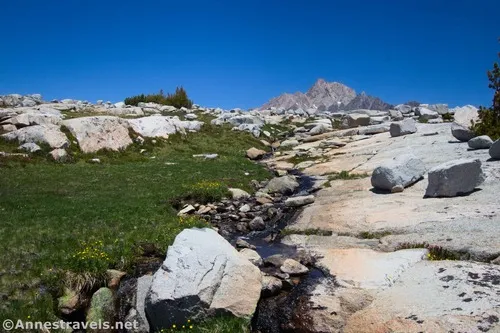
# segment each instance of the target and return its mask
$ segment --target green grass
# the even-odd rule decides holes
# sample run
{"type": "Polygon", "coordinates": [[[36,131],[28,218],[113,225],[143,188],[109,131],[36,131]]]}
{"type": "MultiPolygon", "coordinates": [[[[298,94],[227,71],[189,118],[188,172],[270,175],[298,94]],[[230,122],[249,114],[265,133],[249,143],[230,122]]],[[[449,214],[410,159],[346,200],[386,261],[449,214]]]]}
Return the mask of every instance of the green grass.
{"type": "Polygon", "coordinates": [[[445,260],[466,260],[469,258],[462,258],[462,254],[452,251],[448,250],[440,246],[435,245],[431,245],[425,242],[423,243],[400,243],[396,250],[409,249],[421,248],[425,248],[429,251],[427,255],[427,259],[432,261],[445,260]]]}
{"type": "Polygon", "coordinates": [[[164,329],[154,332],[157,333],[166,333],[183,331],[199,333],[230,333],[234,332],[243,333],[250,333],[250,321],[246,319],[233,317],[221,316],[212,318],[200,323],[190,321],[185,323],[177,324],[173,327],[168,329],[164,329]]]}
{"type": "MultiPolygon", "coordinates": [[[[43,289],[61,284],[61,275],[66,271],[98,273],[108,267],[132,272],[141,244],[152,243],[163,253],[179,232],[187,227],[204,225],[201,221],[194,219],[179,219],[169,201],[186,193],[189,188],[204,182],[217,183],[216,192],[229,186],[251,191],[250,180],[262,180],[271,176],[262,166],[249,162],[244,156],[249,147],[263,148],[260,142],[247,133],[235,132],[219,127],[206,126],[198,133],[191,133],[187,136],[175,135],[154,145],[150,140],[145,143],[146,153],[139,153],[142,146],[135,144],[122,153],[106,152],[83,154],[74,146],[70,152],[75,155],[72,163],[58,164],[48,161],[44,155],[22,160],[0,158],[0,250],[2,254],[0,261],[0,318],[28,318],[44,321],[54,319],[52,296],[43,289]],[[192,154],[217,153],[219,158],[212,160],[193,158],[192,154]],[[102,164],[88,164],[88,158],[101,158],[102,164]]],[[[17,144],[0,141],[0,151],[16,149],[17,144]]]]}
{"type": "Polygon", "coordinates": [[[315,228],[312,228],[301,230],[290,228],[285,228],[280,231],[281,236],[294,235],[292,234],[305,235],[309,235],[326,236],[330,236],[334,233],[332,231],[319,229],[315,228]]]}
{"type": "Polygon", "coordinates": [[[360,174],[352,174],[348,171],[345,171],[345,170],[338,173],[330,174],[328,177],[329,181],[341,179],[342,180],[346,180],[359,179],[368,177],[370,176],[366,173],[360,174]]]}
{"type": "Polygon", "coordinates": [[[365,239],[379,239],[392,234],[390,231],[376,231],[374,232],[366,231],[358,234],[358,238],[365,239]]]}

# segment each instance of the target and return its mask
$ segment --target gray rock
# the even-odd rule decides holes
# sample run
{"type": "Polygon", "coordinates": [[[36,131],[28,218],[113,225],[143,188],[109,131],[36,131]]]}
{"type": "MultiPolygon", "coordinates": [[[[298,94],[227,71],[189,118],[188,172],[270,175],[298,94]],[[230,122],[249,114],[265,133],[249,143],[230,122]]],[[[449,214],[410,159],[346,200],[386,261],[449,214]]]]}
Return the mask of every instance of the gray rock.
{"type": "Polygon", "coordinates": [[[53,149],[49,154],[52,159],[57,162],[65,162],[67,161],[69,157],[68,154],[65,149],[53,149]]]}
{"type": "Polygon", "coordinates": [[[326,132],[330,129],[324,124],[318,124],[309,131],[309,134],[312,135],[318,135],[326,132]]]}
{"type": "Polygon", "coordinates": [[[146,317],[145,310],[145,302],[147,294],[151,286],[153,278],[151,275],[147,275],[137,278],[137,287],[134,307],[131,309],[125,319],[125,322],[133,323],[135,328],[135,329],[127,331],[127,333],[149,333],[150,329],[148,321],[146,317]]]}
{"type": "Polygon", "coordinates": [[[390,130],[390,124],[388,123],[382,123],[384,124],[371,125],[363,127],[360,127],[358,133],[360,135],[370,135],[382,133],[387,132],[390,130]]]}
{"type": "Polygon", "coordinates": [[[300,144],[298,140],[294,139],[289,139],[287,140],[283,140],[285,141],[281,142],[281,147],[285,148],[290,147],[290,148],[293,147],[298,146],[300,144]]]}
{"type": "Polygon", "coordinates": [[[44,126],[40,125],[36,125],[27,127],[2,135],[2,137],[10,141],[16,140],[20,143],[41,143],[49,145],[52,148],[57,148],[66,147],[69,145],[69,141],[65,135],[60,130],[59,126],[51,125],[44,126]]]}
{"type": "Polygon", "coordinates": [[[256,266],[261,266],[263,263],[263,261],[259,254],[254,250],[253,249],[245,248],[241,250],[240,250],[239,254],[244,258],[248,260],[253,264],[256,266]]]}
{"type": "Polygon", "coordinates": [[[63,121],[63,125],[67,127],[73,136],[77,139],[80,149],[85,153],[93,153],[103,149],[118,151],[124,149],[133,143],[129,135],[129,123],[125,120],[117,117],[109,116],[98,116],[94,117],[85,117],[72,119],[63,121]]]}
{"type": "Polygon", "coordinates": [[[8,132],[12,132],[17,130],[16,126],[11,124],[4,124],[6,125],[1,125],[0,128],[2,131],[8,133],[8,132]]]}
{"type": "MultiPolygon", "coordinates": [[[[115,302],[114,295],[112,290],[108,288],[101,288],[96,291],[92,297],[89,309],[87,313],[86,318],[87,323],[95,323],[104,322],[113,323],[115,316],[115,302]]],[[[113,332],[111,329],[107,330],[97,329],[92,329],[88,330],[88,332],[102,333],[113,332]]]]}
{"type": "Polygon", "coordinates": [[[436,112],[424,107],[418,107],[415,113],[419,118],[420,121],[433,119],[438,118],[440,117],[439,113],[436,112]]]}
{"type": "Polygon", "coordinates": [[[429,105],[426,107],[432,111],[434,111],[441,115],[448,113],[449,113],[448,104],[431,104],[433,105],[429,105]]]}
{"type": "Polygon", "coordinates": [[[345,125],[350,128],[352,128],[360,126],[366,126],[370,125],[370,116],[365,114],[352,113],[345,116],[345,125]]]}
{"type": "Polygon", "coordinates": [[[281,271],[288,274],[293,275],[301,275],[306,273],[310,270],[307,267],[292,259],[286,259],[280,268],[281,271]]]}
{"type": "Polygon", "coordinates": [[[447,162],[437,166],[431,169],[428,174],[429,182],[425,195],[428,197],[453,197],[459,195],[467,194],[473,191],[478,186],[484,182],[485,176],[481,167],[481,161],[478,159],[460,159],[447,162]]]}
{"type": "Polygon", "coordinates": [[[399,122],[395,122],[391,123],[390,128],[390,133],[391,137],[395,137],[416,133],[417,131],[416,122],[413,118],[408,118],[404,120],[399,122]]]}
{"type": "Polygon", "coordinates": [[[458,140],[462,142],[467,142],[473,138],[475,137],[475,135],[473,131],[467,127],[465,127],[454,122],[451,126],[451,132],[454,137],[458,140]]]}
{"type": "Polygon", "coordinates": [[[261,293],[261,274],[258,268],[248,261],[240,256],[236,250],[213,229],[185,229],[176,238],[173,245],[168,248],[166,259],[160,269],[154,274],[152,286],[146,298],[146,313],[153,331],[170,326],[174,324],[185,323],[189,319],[193,321],[199,321],[210,316],[225,313],[240,317],[250,317],[254,312],[261,293]]]}
{"type": "Polygon", "coordinates": [[[294,192],[299,186],[299,184],[296,180],[294,176],[286,175],[287,176],[278,177],[271,179],[262,192],[269,193],[273,193],[290,194],[294,192]]]}
{"type": "Polygon", "coordinates": [[[260,231],[265,230],[266,226],[266,225],[262,217],[257,216],[259,217],[256,217],[252,220],[249,223],[249,228],[254,231],[260,231]]]}
{"type": "Polygon", "coordinates": [[[41,150],[40,146],[34,143],[25,143],[18,147],[19,150],[22,150],[30,153],[34,153],[41,150]]]}
{"type": "Polygon", "coordinates": [[[183,134],[185,133],[184,123],[180,121],[178,117],[173,117],[156,115],[146,117],[127,120],[133,130],[137,133],[144,137],[167,138],[171,135],[179,132],[183,134]]]}
{"type": "Polygon", "coordinates": [[[233,199],[235,200],[239,200],[249,198],[250,196],[250,194],[243,190],[236,188],[230,188],[228,189],[231,194],[233,199]]]}
{"type": "Polygon", "coordinates": [[[404,119],[402,112],[397,110],[389,110],[389,114],[393,121],[399,121],[404,119]]]}
{"type": "Polygon", "coordinates": [[[500,159],[500,139],[498,140],[496,140],[491,146],[489,150],[490,157],[493,159],[500,159]]]}
{"type": "Polygon", "coordinates": [[[266,151],[253,147],[247,150],[246,155],[249,159],[254,160],[256,160],[262,158],[266,153],[266,151]]]}
{"type": "Polygon", "coordinates": [[[371,183],[374,188],[391,192],[394,187],[399,185],[404,187],[408,187],[423,178],[426,170],[425,166],[422,161],[412,154],[407,154],[398,156],[385,164],[378,167],[372,172],[371,183]]]}
{"type": "Polygon", "coordinates": [[[315,201],[315,197],[313,195],[310,195],[306,196],[302,196],[292,197],[288,198],[285,202],[285,205],[289,207],[298,207],[313,203],[315,201]]]}
{"type": "Polygon", "coordinates": [[[262,297],[269,297],[277,295],[281,290],[282,288],[282,281],[275,277],[266,275],[262,277],[262,288],[261,293],[262,297]]]}
{"type": "Polygon", "coordinates": [[[473,149],[486,149],[490,148],[493,143],[493,142],[489,136],[485,135],[481,136],[479,136],[472,139],[468,141],[468,146],[473,149]]]}
{"type": "Polygon", "coordinates": [[[250,211],[251,209],[250,205],[246,204],[244,204],[244,205],[240,207],[239,211],[243,213],[246,213],[250,211]]]}
{"type": "Polygon", "coordinates": [[[252,245],[245,240],[241,238],[238,238],[236,241],[236,247],[239,248],[246,248],[255,250],[257,248],[253,245],[252,245]]]}
{"type": "Polygon", "coordinates": [[[267,266],[281,267],[284,263],[286,259],[282,254],[277,254],[266,257],[264,260],[264,264],[267,266]]]}

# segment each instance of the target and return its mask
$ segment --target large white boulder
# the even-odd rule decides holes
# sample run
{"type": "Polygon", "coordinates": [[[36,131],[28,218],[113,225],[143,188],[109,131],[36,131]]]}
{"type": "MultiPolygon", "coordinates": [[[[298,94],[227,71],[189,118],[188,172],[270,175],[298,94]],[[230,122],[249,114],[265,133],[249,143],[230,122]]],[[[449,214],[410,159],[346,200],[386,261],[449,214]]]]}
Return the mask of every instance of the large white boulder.
{"type": "Polygon", "coordinates": [[[59,127],[55,125],[37,125],[33,126],[25,127],[24,128],[2,135],[2,137],[10,141],[17,140],[20,144],[27,143],[40,143],[49,145],[52,148],[58,148],[65,147],[69,145],[69,141],[59,127]]]}
{"type": "Polygon", "coordinates": [[[395,137],[402,136],[410,134],[417,132],[416,122],[413,118],[408,118],[404,120],[399,122],[395,122],[391,123],[390,128],[390,133],[391,137],[395,137]]]}
{"type": "Polygon", "coordinates": [[[19,127],[35,125],[60,125],[62,121],[62,116],[49,113],[45,113],[36,111],[35,112],[23,113],[18,115],[14,117],[9,120],[10,123],[19,127]]]}
{"type": "Polygon", "coordinates": [[[422,161],[412,154],[404,154],[396,157],[392,160],[378,167],[372,172],[371,183],[374,188],[382,190],[390,191],[397,186],[407,187],[422,179],[426,171],[425,165],[422,161]]]}
{"type": "Polygon", "coordinates": [[[165,116],[155,115],[146,117],[127,120],[134,131],[144,137],[149,137],[168,138],[170,134],[174,134],[178,132],[185,133],[183,122],[180,121],[178,117],[173,117],[165,116]]]}
{"type": "Polygon", "coordinates": [[[162,266],[154,275],[151,287],[146,298],[146,313],[153,330],[160,330],[164,328],[171,328],[173,324],[186,323],[188,319],[192,321],[199,321],[207,317],[224,313],[247,318],[253,314],[260,296],[261,288],[261,274],[258,268],[242,256],[223,238],[214,230],[206,228],[204,229],[186,229],[177,236],[173,245],[168,248],[167,256],[162,266]]]}
{"type": "Polygon", "coordinates": [[[478,159],[460,159],[447,162],[437,166],[431,169],[428,174],[429,182],[425,195],[428,197],[454,197],[454,196],[467,194],[471,192],[478,186],[484,182],[485,176],[481,167],[481,161],[478,159]]]}
{"type": "Polygon", "coordinates": [[[451,131],[453,136],[460,141],[467,142],[475,136],[470,128],[473,123],[477,122],[479,118],[478,109],[471,105],[466,105],[466,106],[450,109],[454,114],[454,123],[452,124],[451,131]]]}
{"type": "Polygon", "coordinates": [[[116,151],[124,149],[132,143],[132,141],[129,135],[129,123],[125,120],[117,117],[109,116],[96,116],[94,117],[85,117],[72,119],[63,121],[63,125],[68,128],[71,133],[77,140],[81,150],[85,153],[92,153],[104,149],[116,151]]]}

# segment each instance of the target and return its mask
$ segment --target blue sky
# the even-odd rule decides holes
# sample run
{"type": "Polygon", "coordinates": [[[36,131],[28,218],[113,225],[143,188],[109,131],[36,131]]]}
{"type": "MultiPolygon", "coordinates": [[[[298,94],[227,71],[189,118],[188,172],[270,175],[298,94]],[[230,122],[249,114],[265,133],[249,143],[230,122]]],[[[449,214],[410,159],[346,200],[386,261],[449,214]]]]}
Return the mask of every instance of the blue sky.
{"type": "Polygon", "coordinates": [[[173,91],[177,85],[183,85],[192,99],[201,105],[248,108],[261,105],[271,98],[285,92],[306,91],[318,78],[345,83],[359,92],[364,91],[392,103],[400,103],[411,99],[431,103],[445,102],[451,105],[476,104],[490,105],[492,93],[487,87],[486,71],[491,68],[500,48],[497,40],[500,35],[500,0],[453,1],[447,0],[313,1],[270,1],[206,1],[54,0],[3,0],[0,24],[0,94],[17,93],[42,93],[45,99],[60,98],[119,101],[128,96],[144,92],[173,91]]]}

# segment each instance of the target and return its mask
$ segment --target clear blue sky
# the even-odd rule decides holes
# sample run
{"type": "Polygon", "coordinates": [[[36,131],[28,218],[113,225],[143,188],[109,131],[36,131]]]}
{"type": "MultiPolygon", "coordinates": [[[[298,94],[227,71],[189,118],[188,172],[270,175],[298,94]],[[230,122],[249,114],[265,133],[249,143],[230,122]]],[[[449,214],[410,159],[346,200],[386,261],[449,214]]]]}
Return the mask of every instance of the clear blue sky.
{"type": "Polygon", "coordinates": [[[330,81],[338,81],[392,103],[398,103],[412,99],[431,103],[446,102],[452,105],[475,104],[490,105],[492,93],[487,87],[486,71],[491,68],[500,48],[497,39],[500,35],[500,0],[450,0],[282,1],[205,1],[57,0],[2,0],[0,26],[0,94],[15,93],[42,93],[46,99],[67,98],[120,101],[127,96],[144,92],[171,91],[178,85],[183,85],[192,99],[201,105],[248,108],[261,105],[269,99],[284,92],[305,91],[320,77],[330,81]]]}

